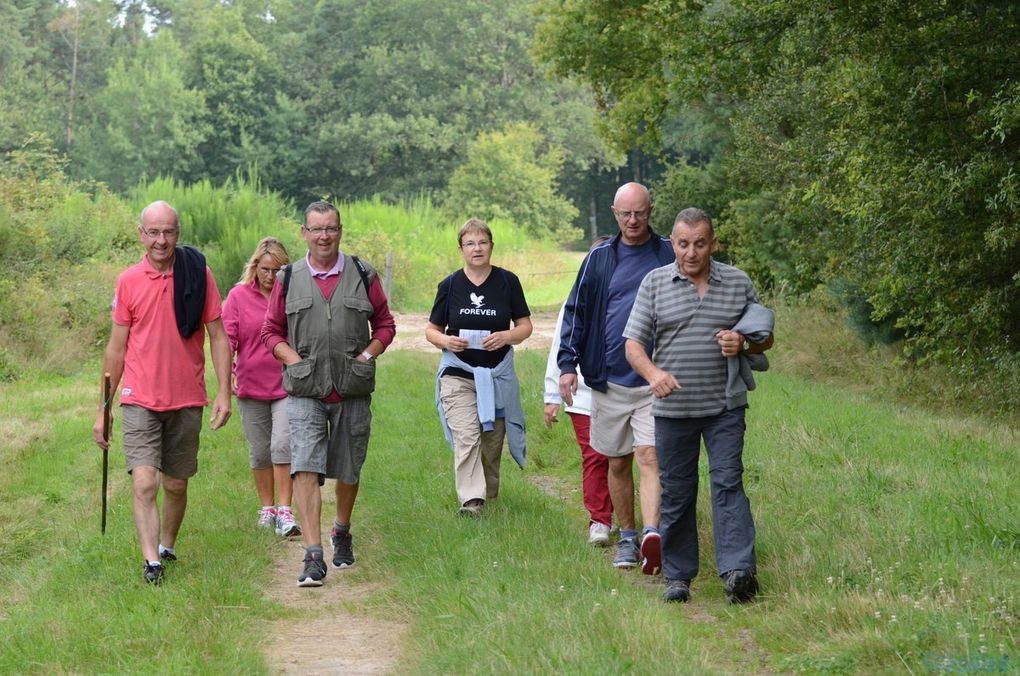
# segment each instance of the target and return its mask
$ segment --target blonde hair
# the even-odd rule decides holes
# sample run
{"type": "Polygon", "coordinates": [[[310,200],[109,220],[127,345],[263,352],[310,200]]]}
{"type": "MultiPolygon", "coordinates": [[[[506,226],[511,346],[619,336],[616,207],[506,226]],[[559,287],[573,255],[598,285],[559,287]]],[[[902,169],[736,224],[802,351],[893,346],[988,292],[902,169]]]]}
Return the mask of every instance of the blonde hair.
{"type": "Polygon", "coordinates": [[[272,237],[266,237],[259,242],[254,252],[249,260],[245,265],[239,283],[245,284],[249,284],[255,279],[257,266],[262,257],[268,255],[281,267],[289,262],[289,255],[283,244],[278,240],[272,237]]]}
{"type": "Polygon", "coordinates": [[[479,232],[485,234],[489,239],[490,244],[494,243],[491,230],[485,221],[477,218],[470,218],[463,224],[458,233],[458,246],[462,246],[462,240],[464,235],[470,232],[479,232]]]}

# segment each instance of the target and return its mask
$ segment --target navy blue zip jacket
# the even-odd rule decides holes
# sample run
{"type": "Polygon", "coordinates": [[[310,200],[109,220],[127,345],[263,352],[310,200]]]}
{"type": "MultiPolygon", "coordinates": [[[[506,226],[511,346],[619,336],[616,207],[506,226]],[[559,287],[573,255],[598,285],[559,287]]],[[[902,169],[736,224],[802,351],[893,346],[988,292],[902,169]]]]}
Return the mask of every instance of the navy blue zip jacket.
{"type": "MultiPolygon", "coordinates": [[[[578,366],[587,384],[593,389],[603,392],[607,391],[607,378],[605,328],[607,309],[608,288],[617,264],[617,253],[621,236],[619,233],[609,240],[590,251],[583,262],[565,305],[560,344],[557,361],[561,374],[574,373],[578,366]]],[[[676,259],[670,240],[651,231],[651,240],[644,245],[657,247],[656,254],[662,266],[675,263],[676,259]]],[[[640,284],[641,279],[634,279],[634,285],[640,284]]]]}

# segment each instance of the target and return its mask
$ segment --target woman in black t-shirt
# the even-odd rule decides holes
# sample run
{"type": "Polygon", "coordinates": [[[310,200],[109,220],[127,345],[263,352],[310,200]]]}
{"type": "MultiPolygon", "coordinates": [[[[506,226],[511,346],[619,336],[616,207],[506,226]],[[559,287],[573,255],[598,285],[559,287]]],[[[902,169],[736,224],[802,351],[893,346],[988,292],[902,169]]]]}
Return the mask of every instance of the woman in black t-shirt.
{"type": "Polygon", "coordinates": [[[521,343],[533,333],[530,314],[519,279],[512,273],[491,264],[493,242],[491,230],[483,220],[470,219],[459,229],[458,242],[465,266],[440,282],[426,329],[426,339],[438,348],[455,356],[463,365],[441,365],[439,376],[439,399],[451,437],[454,452],[455,480],[461,514],[480,516],[484,502],[497,496],[499,485],[499,467],[508,420],[495,418],[491,431],[484,430],[480,420],[474,368],[491,369],[501,373],[512,363],[511,346],[521,343]]]}

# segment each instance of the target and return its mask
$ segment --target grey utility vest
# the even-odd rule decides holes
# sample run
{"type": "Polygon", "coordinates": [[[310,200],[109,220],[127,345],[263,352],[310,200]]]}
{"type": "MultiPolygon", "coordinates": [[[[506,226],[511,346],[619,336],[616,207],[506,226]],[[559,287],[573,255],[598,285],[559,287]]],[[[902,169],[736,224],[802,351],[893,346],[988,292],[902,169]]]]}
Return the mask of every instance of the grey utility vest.
{"type": "MultiPolygon", "coordinates": [[[[375,360],[364,363],[355,359],[370,342],[370,319],[373,309],[366,288],[351,256],[344,254],[344,266],[340,281],[328,300],[324,298],[321,290],[314,280],[304,257],[293,264],[285,300],[289,344],[302,356],[302,361],[284,368],[283,387],[289,395],[322,399],[327,397],[334,388],[345,398],[367,396],[373,392],[375,384],[375,360]]],[[[377,276],[376,270],[363,262],[369,283],[377,276]]]]}

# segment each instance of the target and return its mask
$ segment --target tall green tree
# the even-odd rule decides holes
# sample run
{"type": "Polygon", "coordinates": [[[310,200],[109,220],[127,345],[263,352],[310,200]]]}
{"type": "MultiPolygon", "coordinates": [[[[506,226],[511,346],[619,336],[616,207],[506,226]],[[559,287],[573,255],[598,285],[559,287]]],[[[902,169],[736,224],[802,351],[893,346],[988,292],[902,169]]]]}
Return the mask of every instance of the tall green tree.
{"type": "Polygon", "coordinates": [[[1020,60],[1020,8],[1013,2],[977,1],[932,3],[921,0],[818,3],[801,0],[658,1],[636,2],[544,0],[538,35],[541,55],[560,73],[580,76],[591,82],[604,112],[602,122],[607,138],[661,144],[664,127],[684,109],[719,104],[728,108],[732,148],[724,158],[726,180],[740,188],[723,215],[746,258],[766,249],[778,256],[773,276],[809,273],[817,279],[843,277],[862,290],[877,319],[892,317],[909,336],[914,353],[953,360],[970,355],[1016,354],[1020,347],[1020,238],[1016,170],[1020,143],[1016,65],[1020,60]]]}
{"type": "Polygon", "coordinates": [[[117,191],[124,191],[146,178],[151,179],[161,175],[190,176],[201,175],[203,168],[199,149],[212,130],[205,119],[206,106],[202,92],[187,87],[183,78],[184,53],[170,30],[162,30],[154,38],[139,43],[133,58],[122,58],[108,70],[106,86],[96,95],[96,113],[87,139],[82,139],[79,155],[83,174],[103,180],[117,191]]]}
{"type": "Polygon", "coordinates": [[[481,0],[404,0],[378,3],[338,0],[314,5],[312,16],[279,17],[279,23],[301,29],[301,40],[283,55],[285,72],[292,75],[283,86],[290,101],[303,101],[306,118],[316,121],[309,134],[297,140],[306,151],[306,193],[353,197],[377,194],[392,198],[424,191],[441,192],[455,168],[465,159],[468,146],[480,132],[502,129],[505,124],[525,120],[533,122],[545,137],[565,148],[564,170],[583,172],[594,163],[605,161],[606,153],[591,133],[591,107],[583,89],[574,83],[548,81],[528,53],[535,20],[525,0],[516,0],[497,6],[481,0]]]}
{"type": "Polygon", "coordinates": [[[282,71],[278,58],[269,45],[259,42],[249,31],[243,14],[239,8],[216,3],[204,13],[204,19],[195,33],[189,36],[186,54],[188,87],[202,93],[206,105],[203,120],[210,130],[197,149],[205,164],[205,175],[218,183],[233,177],[237,170],[252,164],[270,164],[273,159],[265,147],[264,137],[276,109],[276,93],[280,88],[282,71]]]}
{"type": "Polygon", "coordinates": [[[476,216],[487,220],[504,219],[537,235],[569,241],[577,239],[579,234],[572,226],[578,212],[570,202],[557,193],[556,177],[563,162],[562,150],[557,146],[542,148],[543,140],[536,128],[524,122],[506,126],[505,130],[484,133],[469,147],[467,160],[455,170],[450,179],[448,197],[445,204],[448,214],[460,216],[476,216]]]}

